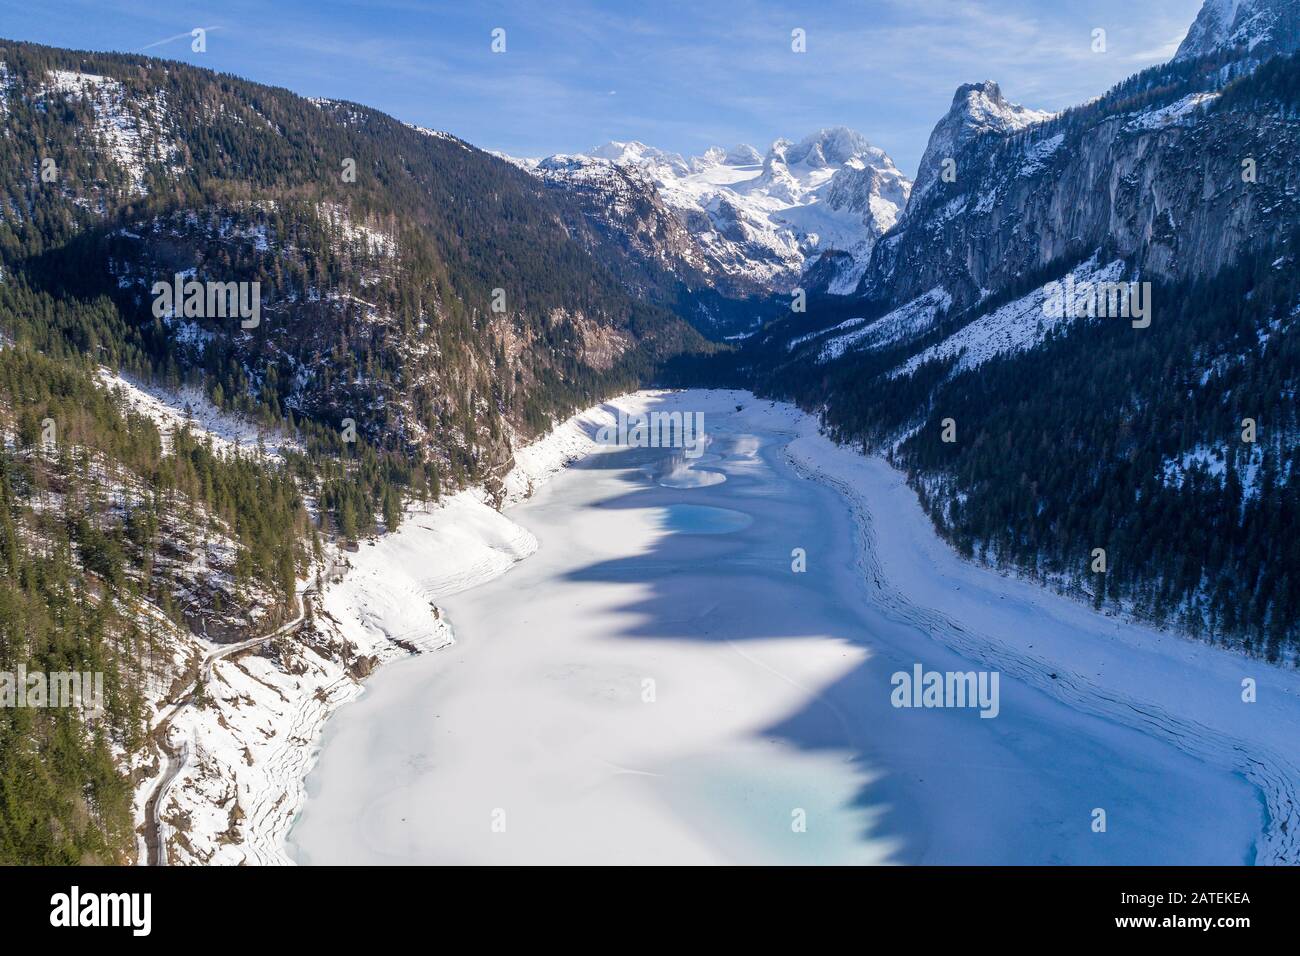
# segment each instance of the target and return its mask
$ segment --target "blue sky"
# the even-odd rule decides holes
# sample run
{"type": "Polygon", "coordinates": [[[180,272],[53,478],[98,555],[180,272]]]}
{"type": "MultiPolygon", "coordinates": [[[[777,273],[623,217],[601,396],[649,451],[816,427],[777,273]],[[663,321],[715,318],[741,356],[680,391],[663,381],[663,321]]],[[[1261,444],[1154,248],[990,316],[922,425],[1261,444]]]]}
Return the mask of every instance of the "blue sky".
{"type": "Polygon", "coordinates": [[[1171,56],[1202,0],[828,0],[802,4],[746,0],[527,0],[523,2],[396,0],[344,3],[327,0],[226,0],[217,4],[174,0],[0,0],[0,36],[68,47],[144,53],[178,59],[313,95],[356,100],[418,124],[451,131],[476,145],[529,156],[578,151],[611,139],[634,139],[692,155],[713,144],[751,143],[762,151],[777,136],[795,139],[824,126],[851,125],[889,153],[906,173],[914,173],[930,131],[961,82],[994,78],[1011,100],[1054,110],[1086,100],[1133,72],[1171,56]],[[189,30],[208,27],[207,52],[191,52],[189,30]],[[791,52],[791,30],[806,31],[807,53],[791,52]],[[506,53],[491,53],[491,31],[505,29],[506,53]],[[1106,53],[1091,51],[1094,28],[1106,29],[1106,53]]]}

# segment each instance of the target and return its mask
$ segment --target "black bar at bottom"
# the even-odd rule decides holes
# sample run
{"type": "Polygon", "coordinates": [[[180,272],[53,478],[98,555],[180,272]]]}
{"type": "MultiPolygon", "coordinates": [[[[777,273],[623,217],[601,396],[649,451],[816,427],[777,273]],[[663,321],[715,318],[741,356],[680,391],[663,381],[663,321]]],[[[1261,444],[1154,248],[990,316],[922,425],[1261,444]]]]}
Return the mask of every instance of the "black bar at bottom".
{"type": "Polygon", "coordinates": [[[917,940],[986,940],[1052,933],[1058,941],[1098,937],[1183,939],[1196,935],[1227,943],[1258,930],[1280,932],[1292,926],[1300,888],[1300,870],[1292,868],[784,868],[682,869],[382,868],[126,868],[8,869],[0,896],[6,945],[13,946],[31,936],[101,938],[131,947],[193,945],[207,949],[246,944],[342,945],[393,942],[414,932],[431,946],[448,945],[464,931],[498,945],[515,939],[528,946],[552,945],[561,940],[615,943],[620,939],[702,940],[715,937],[733,947],[742,940],[811,939],[835,932],[869,934],[874,928],[918,934],[917,940]],[[115,926],[85,926],[85,922],[117,922],[115,926]]]}

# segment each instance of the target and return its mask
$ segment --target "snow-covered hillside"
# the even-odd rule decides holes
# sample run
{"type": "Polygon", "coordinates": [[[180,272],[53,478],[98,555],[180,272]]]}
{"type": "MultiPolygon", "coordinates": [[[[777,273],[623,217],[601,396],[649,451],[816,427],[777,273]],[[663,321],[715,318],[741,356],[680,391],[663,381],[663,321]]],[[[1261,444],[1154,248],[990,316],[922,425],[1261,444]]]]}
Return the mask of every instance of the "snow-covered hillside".
{"type": "Polygon", "coordinates": [[[171,128],[175,121],[169,109],[166,92],[158,89],[148,96],[128,91],[119,80],[97,74],[64,70],[51,70],[48,75],[48,82],[40,91],[40,106],[47,110],[57,103],[58,96],[87,103],[93,112],[93,127],[89,131],[97,148],[102,149],[123,172],[130,192],[142,196],[148,192],[146,178],[150,166],[162,164],[174,170],[179,169],[180,152],[171,128]]]}
{"type": "Polygon", "coordinates": [[[253,457],[263,451],[269,459],[282,459],[285,448],[300,450],[300,445],[275,429],[268,429],[245,417],[216,408],[202,390],[193,386],[171,391],[101,367],[97,374],[104,387],[118,395],[126,407],[151,419],[162,435],[164,453],[170,453],[172,435],[176,430],[186,427],[200,440],[210,441],[219,454],[239,454],[253,457]]]}
{"type": "MultiPolygon", "coordinates": [[[[1065,310],[1052,311],[1047,305],[1053,289],[1061,286],[1054,281],[981,316],[952,335],[914,355],[905,363],[888,374],[890,378],[912,374],[925,363],[958,358],[949,375],[978,367],[996,357],[1036,348],[1055,329],[1079,317],[1065,310]]],[[[1118,260],[1102,266],[1095,255],[1070,273],[1066,280],[1079,286],[1090,283],[1117,283],[1123,275],[1123,262],[1118,260]]]]}

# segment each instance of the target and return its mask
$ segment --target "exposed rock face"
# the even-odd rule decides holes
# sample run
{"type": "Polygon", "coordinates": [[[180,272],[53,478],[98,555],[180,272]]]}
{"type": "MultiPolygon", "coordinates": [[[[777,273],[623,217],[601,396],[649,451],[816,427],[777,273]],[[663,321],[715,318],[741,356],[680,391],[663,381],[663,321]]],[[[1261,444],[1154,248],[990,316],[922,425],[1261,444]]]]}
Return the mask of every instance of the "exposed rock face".
{"type": "MultiPolygon", "coordinates": [[[[1134,263],[1144,274],[1161,278],[1208,277],[1237,258],[1243,248],[1275,242],[1300,214],[1295,191],[1297,171],[1291,159],[1300,143],[1300,123],[1274,112],[1220,106],[1218,92],[1194,76],[1181,76],[1174,93],[1133,104],[1142,94],[1112,96],[1054,119],[976,130],[956,107],[934,132],[927,158],[951,152],[957,174],[953,183],[934,178],[924,167],[902,225],[878,243],[859,291],[900,304],[937,285],[946,288],[962,308],[1057,260],[1083,257],[1100,248],[1134,263]],[[1248,182],[1247,160],[1253,160],[1256,181],[1248,182]]],[[[984,97],[964,86],[956,100],[984,97]]]]}
{"type": "Polygon", "coordinates": [[[912,200],[918,202],[941,176],[945,159],[954,159],[957,153],[971,141],[987,134],[1010,134],[1052,118],[1052,114],[1006,102],[997,83],[990,81],[965,84],[957,89],[948,113],[939,121],[932,133],[921,161],[917,178],[912,190],[912,200]]]}
{"type": "MultiPolygon", "coordinates": [[[[556,155],[526,166],[552,188],[569,195],[600,239],[625,252],[629,259],[620,273],[631,290],[646,296],[657,284],[667,280],[681,282],[687,289],[716,284],[734,295],[754,291],[753,284],[733,275],[715,255],[698,242],[688,223],[665,204],[645,167],[639,161],[575,155],[556,155]]],[[[620,157],[645,155],[641,150],[604,150],[620,157]]],[[[597,254],[608,251],[592,245],[597,254]]]]}
{"type": "Polygon", "coordinates": [[[1292,0],[1207,0],[1176,53],[1175,60],[1188,60],[1218,52],[1235,51],[1257,60],[1279,53],[1288,53],[1300,48],[1300,6],[1292,0]]]}

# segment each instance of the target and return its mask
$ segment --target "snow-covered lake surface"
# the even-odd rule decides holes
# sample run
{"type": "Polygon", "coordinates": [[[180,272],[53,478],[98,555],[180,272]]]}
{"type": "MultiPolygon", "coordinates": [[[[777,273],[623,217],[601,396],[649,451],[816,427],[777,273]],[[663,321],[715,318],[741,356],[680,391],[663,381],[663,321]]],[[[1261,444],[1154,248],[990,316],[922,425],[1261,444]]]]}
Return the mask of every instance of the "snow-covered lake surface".
{"type": "MultiPolygon", "coordinates": [[[[536,537],[537,550],[515,549],[485,583],[434,593],[457,637],[448,648],[385,666],[330,722],[286,851],[300,863],[1297,863],[1297,789],[1300,730],[1300,680],[1294,672],[1097,615],[1073,602],[960,561],[937,539],[901,477],[881,461],[832,446],[799,411],[742,393],[713,391],[634,396],[636,407],[703,411],[711,443],[699,459],[660,449],[604,449],[557,475],[504,516],[536,537]],[[919,664],[927,671],[998,671],[998,716],[986,719],[974,708],[895,708],[891,676],[919,664]],[[1241,700],[1245,677],[1257,682],[1257,702],[1241,700]],[[807,571],[793,571],[793,549],[804,549],[807,571]]],[[[404,574],[421,574],[409,536],[398,550],[404,574]]]]}

